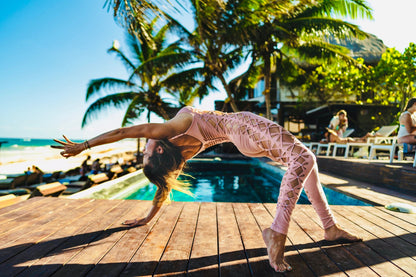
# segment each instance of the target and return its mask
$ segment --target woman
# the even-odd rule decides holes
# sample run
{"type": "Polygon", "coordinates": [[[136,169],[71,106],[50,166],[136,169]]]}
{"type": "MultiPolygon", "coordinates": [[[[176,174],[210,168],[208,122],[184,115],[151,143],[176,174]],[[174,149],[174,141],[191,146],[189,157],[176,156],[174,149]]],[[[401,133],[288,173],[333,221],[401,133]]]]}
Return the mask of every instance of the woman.
{"type": "Polygon", "coordinates": [[[337,112],[337,113],[331,120],[329,124],[328,129],[333,131],[334,132],[329,132],[329,142],[335,142],[336,138],[335,138],[333,133],[334,133],[340,138],[342,138],[344,133],[348,127],[348,122],[347,113],[345,110],[341,110],[337,112]]]}
{"type": "Polygon", "coordinates": [[[400,124],[398,134],[398,143],[405,143],[413,145],[416,145],[416,136],[415,138],[416,132],[416,98],[411,98],[407,103],[406,107],[403,112],[400,116],[399,121],[400,124]]]}
{"type": "Polygon", "coordinates": [[[304,186],[308,197],[323,223],[327,240],[335,240],[342,239],[350,241],[359,241],[359,238],[343,230],[337,225],[331,212],[319,181],[317,164],[313,153],[290,133],[274,122],[249,112],[229,113],[201,111],[191,107],[183,107],[174,118],[164,124],[151,123],[113,130],[98,136],[81,144],[72,142],[65,137],[66,142],[54,140],[62,145],[54,147],[62,149],[61,156],[68,157],[76,155],[88,148],[117,141],[126,138],[135,138],[144,137],[149,139],[143,154],[144,172],[148,179],[158,187],[153,202],[153,206],[146,218],[129,220],[123,223],[132,227],[146,224],[154,217],[168,196],[171,189],[181,189],[180,184],[176,180],[182,169],[186,160],[190,159],[207,148],[216,144],[224,142],[232,142],[244,154],[251,157],[268,157],[273,160],[287,165],[288,169],[282,180],[278,199],[276,216],[271,227],[263,230],[263,238],[267,247],[270,265],[277,271],[282,272],[293,269],[284,261],[284,249],[291,213],[304,186]]]}

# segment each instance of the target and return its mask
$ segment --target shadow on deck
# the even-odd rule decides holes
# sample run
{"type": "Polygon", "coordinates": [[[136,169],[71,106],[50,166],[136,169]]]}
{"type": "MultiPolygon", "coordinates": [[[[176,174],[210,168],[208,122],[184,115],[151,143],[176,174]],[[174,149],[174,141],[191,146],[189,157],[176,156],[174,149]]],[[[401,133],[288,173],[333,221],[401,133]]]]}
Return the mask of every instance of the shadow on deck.
{"type": "MultiPolygon", "coordinates": [[[[124,228],[119,224],[126,219],[146,215],[152,201],[124,200],[102,200],[50,198],[37,197],[0,210],[0,272],[5,276],[92,276],[180,276],[280,276],[268,266],[267,253],[261,235],[261,230],[271,225],[276,204],[252,203],[217,203],[175,202],[162,208],[161,212],[148,225],[135,228],[124,228]]],[[[354,275],[359,276],[399,276],[416,275],[416,215],[396,213],[377,207],[331,206],[339,223],[363,237],[364,242],[348,244],[324,242],[321,223],[310,205],[298,205],[294,212],[286,246],[286,259],[295,269],[286,276],[354,275]]]]}

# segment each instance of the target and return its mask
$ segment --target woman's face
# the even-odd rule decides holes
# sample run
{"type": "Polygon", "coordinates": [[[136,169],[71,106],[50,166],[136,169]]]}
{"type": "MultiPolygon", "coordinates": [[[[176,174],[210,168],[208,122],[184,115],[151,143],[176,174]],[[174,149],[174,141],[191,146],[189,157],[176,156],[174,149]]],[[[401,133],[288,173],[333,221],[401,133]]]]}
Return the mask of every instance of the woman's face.
{"type": "Polygon", "coordinates": [[[156,141],[152,139],[149,139],[143,151],[143,164],[146,165],[148,164],[149,157],[151,157],[155,149],[156,145],[156,141]]]}
{"type": "Polygon", "coordinates": [[[345,114],[341,113],[343,114],[339,114],[339,119],[340,121],[344,121],[346,117],[345,114]]]}

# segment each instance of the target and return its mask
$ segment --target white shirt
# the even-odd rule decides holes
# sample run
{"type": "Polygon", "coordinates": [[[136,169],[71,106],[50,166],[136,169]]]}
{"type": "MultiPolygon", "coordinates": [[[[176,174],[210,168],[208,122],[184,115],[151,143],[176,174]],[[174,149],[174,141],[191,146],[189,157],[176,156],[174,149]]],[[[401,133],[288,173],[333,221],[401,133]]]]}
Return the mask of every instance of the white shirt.
{"type": "MultiPolygon", "coordinates": [[[[398,133],[397,137],[400,138],[406,136],[411,135],[407,130],[405,126],[406,125],[400,124],[398,133]]],[[[412,120],[412,124],[415,125],[416,125],[416,115],[413,113],[412,115],[410,112],[406,111],[402,113],[401,117],[405,114],[407,113],[410,114],[412,120]]]]}

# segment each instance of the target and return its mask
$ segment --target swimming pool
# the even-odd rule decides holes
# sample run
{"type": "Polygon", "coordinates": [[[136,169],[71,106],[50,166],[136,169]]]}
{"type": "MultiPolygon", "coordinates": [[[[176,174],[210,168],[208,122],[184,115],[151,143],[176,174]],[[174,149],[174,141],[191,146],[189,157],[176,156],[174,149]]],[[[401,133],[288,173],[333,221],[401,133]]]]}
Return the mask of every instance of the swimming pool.
{"type": "MultiPolygon", "coordinates": [[[[189,188],[195,197],[176,191],[172,192],[172,200],[177,201],[218,202],[266,203],[271,203],[276,202],[279,192],[280,184],[284,170],[258,162],[248,161],[228,161],[226,162],[218,160],[193,160],[188,162],[185,172],[193,177],[181,177],[193,185],[189,188]]],[[[330,205],[344,205],[371,206],[364,202],[328,188],[323,187],[330,205]]],[[[157,187],[150,183],[127,195],[122,196],[125,199],[152,200],[157,187]]],[[[297,203],[302,204],[310,204],[305,192],[303,191],[297,203]]]]}

